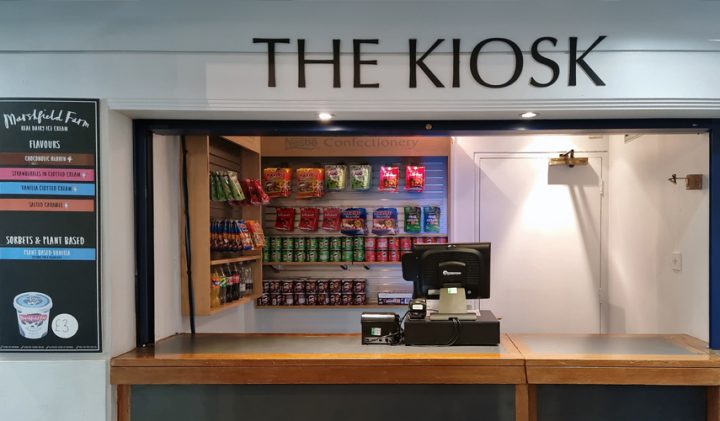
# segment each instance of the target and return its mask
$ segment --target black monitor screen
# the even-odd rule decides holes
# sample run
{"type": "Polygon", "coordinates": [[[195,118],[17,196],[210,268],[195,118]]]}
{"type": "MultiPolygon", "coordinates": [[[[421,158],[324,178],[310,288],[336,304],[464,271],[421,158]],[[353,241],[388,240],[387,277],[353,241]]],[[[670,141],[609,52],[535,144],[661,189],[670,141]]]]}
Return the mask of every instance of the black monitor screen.
{"type": "Polygon", "coordinates": [[[403,256],[402,265],[404,279],[414,282],[414,297],[419,298],[436,298],[441,288],[454,286],[465,288],[466,299],[490,298],[490,243],[473,243],[471,244],[439,244],[417,245],[413,247],[413,252],[403,256]]]}

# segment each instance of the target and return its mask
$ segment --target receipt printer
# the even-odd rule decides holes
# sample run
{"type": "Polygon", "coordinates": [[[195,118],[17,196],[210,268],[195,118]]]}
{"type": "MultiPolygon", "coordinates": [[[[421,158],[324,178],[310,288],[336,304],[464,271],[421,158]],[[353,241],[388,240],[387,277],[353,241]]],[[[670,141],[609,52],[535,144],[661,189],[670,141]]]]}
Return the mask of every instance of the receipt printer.
{"type": "Polygon", "coordinates": [[[373,344],[388,344],[392,345],[400,343],[402,336],[399,314],[387,312],[365,313],[361,315],[362,344],[366,345],[373,344]]]}

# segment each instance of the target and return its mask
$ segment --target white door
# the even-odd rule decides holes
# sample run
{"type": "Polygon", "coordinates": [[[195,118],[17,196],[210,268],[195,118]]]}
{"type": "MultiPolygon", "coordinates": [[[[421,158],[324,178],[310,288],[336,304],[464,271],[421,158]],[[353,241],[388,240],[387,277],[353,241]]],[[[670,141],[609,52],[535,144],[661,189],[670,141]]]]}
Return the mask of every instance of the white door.
{"type": "Polygon", "coordinates": [[[584,153],[589,159],[589,165],[571,168],[563,166],[550,167],[547,160],[558,155],[539,153],[509,153],[505,154],[475,154],[475,167],[477,171],[476,194],[479,213],[478,240],[492,242],[491,283],[491,298],[481,304],[482,308],[491,309],[498,317],[502,317],[502,330],[506,332],[531,332],[584,333],[601,332],[602,261],[603,158],[607,164],[606,153],[584,153]]]}

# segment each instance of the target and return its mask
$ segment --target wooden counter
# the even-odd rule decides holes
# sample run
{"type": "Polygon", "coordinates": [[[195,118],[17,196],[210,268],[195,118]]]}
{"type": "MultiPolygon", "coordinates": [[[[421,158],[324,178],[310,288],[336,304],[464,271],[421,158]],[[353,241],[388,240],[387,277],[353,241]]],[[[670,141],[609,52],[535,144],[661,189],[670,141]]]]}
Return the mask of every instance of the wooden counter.
{"type": "Polygon", "coordinates": [[[524,360],[507,336],[503,336],[499,346],[466,347],[422,347],[361,345],[359,335],[199,334],[194,337],[183,333],[158,342],[154,348],[138,349],[112,359],[111,367],[111,384],[522,384],[526,383],[524,360]]]}

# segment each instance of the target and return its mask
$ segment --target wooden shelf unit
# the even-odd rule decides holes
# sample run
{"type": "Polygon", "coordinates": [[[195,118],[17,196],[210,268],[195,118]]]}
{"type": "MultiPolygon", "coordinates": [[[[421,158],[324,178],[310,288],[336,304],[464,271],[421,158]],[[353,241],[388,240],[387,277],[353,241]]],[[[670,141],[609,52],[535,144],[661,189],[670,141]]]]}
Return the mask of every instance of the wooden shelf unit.
{"type": "MultiPolygon", "coordinates": [[[[211,252],[210,237],[210,219],[215,218],[262,220],[262,206],[232,206],[226,203],[210,201],[210,171],[236,171],[240,179],[249,178],[260,179],[260,137],[228,137],[188,136],[185,138],[187,153],[188,209],[190,224],[191,265],[193,280],[193,290],[196,316],[207,316],[251,302],[262,293],[262,250],[253,250],[222,258],[211,252]],[[218,307],[211,307],[211,266],[239,262],[247,263],[252,267],[253,281],[253,294],[218,307]]],[[[185,227],[185,211],[181,203],[181,269],[182,285],[181,292],[182,314],[188,316],[189,312],[184,233],[185,227]]]]}

